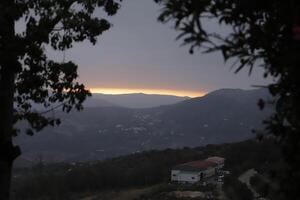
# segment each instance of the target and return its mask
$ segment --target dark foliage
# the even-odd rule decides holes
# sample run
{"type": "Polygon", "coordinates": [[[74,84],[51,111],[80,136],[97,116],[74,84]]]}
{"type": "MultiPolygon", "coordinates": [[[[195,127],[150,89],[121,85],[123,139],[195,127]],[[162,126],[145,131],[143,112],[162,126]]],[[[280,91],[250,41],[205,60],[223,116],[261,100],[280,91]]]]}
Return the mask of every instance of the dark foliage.
{"type": "Polygon", "coordinates": [[[251,176],[250,183],[257,192],[263,197],[267,197],[267,196],[269,192],[269,185],[265,182],[260,179],[258,175],[256,175],[252,177],[251,176]]]}
{"type": "MultiPolygon", "coordinates": [[[[282,150],[287,166],[280,178],[282,184],[279,192],[284,194],[286,199],[295,199],[299,197],[300,193],[300,159],[299,155],[300,151],[300,107],[298,102],[300,102],[299,79],[300,70],[299,66],[300,62],[300,1],[296,0],[263,0],[191,0],[187,1],[175,0],[154,0],[161,4],[163,8],[159,20],[163,22],[174,22],[175,29],[181,32],[177,39],[183,39],[183,43],[191,46],[190,51],[192,54],[196,48],[202,48],[207,53],[218,51],[222,53],[225,61],[231,60],[233,62],[237,72],[244,68],[249,68],[249,75],[255,65],[264,68],[264,77],[270,76],[274,77],[275,83],[268,86],[269,92],[278,98],[274,102],[276,109],[276,113],[266,121],[266,131],[276,137],[282,150]],[[216,20],[222,26],[229,27],[231,31],[224,33],[209,32],[203,24],[210,19],[216,20]]],[[[267,102],[259,100],[258,104],[262,109],[267,102]]]]}
{"type": "Polygon", "coordinates": [[[265,198],[267,199],[278,200],[282,198],[280,195],[279,197],[276,191],[277,191],[279,186],[278,183],[275,182],[270,179],[269,176],[263,176],[259,174],[257,174],[250,178],[250,183],[252,187],[260,196],[265,198]]]}
{"type": "MultiPolygon", "coordinates": [[[[97,37],[110,28],[111,24],[105,19],[99,17],[99,13],[95,15],[96,9],[100,9],[109,16],[114,15],[117,11],[119,7],[118,1],[108,0],[76,0],[54,1],[50,0],[42,1],[32,0],[34,1],[20,0],[9,4],[4,1],[0,5],[1,12],[0,19],[2,25],[0,36],[1,41],[0,46],[0,60],[1,77],[6,76],[5,72],[6,68],[10,68],[13,72],[15,76],[14,87],[14,98],[15,106],[14,115],[15,121],[20,120],[27,120],[35,130],[39,130],[48,125],[59,125],[61,120],[53,118],[45,114],[54,108],[61,107],[63,111],[69,112],[73,107],[81,111],[83,102],[90,94],[83,85],[75,81],[78,77],[76,64],[70,61],[67,62],[51,60],[46,54],[46,48],[52,48],[53,50],[62,51],[72,48],[73,44],[82,41],[87,40],[94,44],[97,42],[97,37]],[[24,30],[20,31],[15,30],[9,35],[6,30],[4,24],[9,22],[11,17],[13,25],[17,22],[24,24],[24,30]],[[45,108],[45,112],[38,112],[32,108],[32,103],[39,104],[45,108]],[[14,57],[10,60],[2,59],[7,57],[12,52],[14,57]],[[11,43],[3,39],[11,38],[11,43]]],[[[27,133],[31,135],[33,133],[30,129],[27,133]]]]}
{"type": "Polygon", "coordinates": [[[20,120],[26,120],[32,127],[25,132],[30,135],[33,135],[34,131],[39,131],[43,128],[49,125],[60,125],[60,119],[47,115],[48,112],[56,108],[61,107],[63,111],[70,112],[73,108],[81,111],[83,102],[91,93],[81,84],[77,82],[77,65],[71,61],[66,62],[64,61],[60,62],[49,58],[46,53],[47,48],[59,51],[64,51],[72,47],[74,43],[81,42],[87,40],[94,44],[97,42],[97,37],[110,28],[110,24],[106,19],[102,18],[97,14],[100,10],[108,16],[114,15],[118,9],[120,0],[7,0],[1,0],[0,7],[0,111],[0,199],[9,199],[9,190],[12,164],[14,160],[20,153],[20,148],[13,146],[12,136],[17,134],[14,124],[20,120]],[[38,104],[45,108],[45,112],[39,112],[32,108],[32,104],[38,104]],[[21,24],[21,28],[17,29],[17,23],[21,24]]]}
{"type": "Polygon", "coordinates": [[[224,181],[223,189],[227,197],[232,200],[242,200],[240,199],[247,200],[253,200],[253,195],[251,191],[250,191],[245,183],[242,183],[235,178],[231,177],[226,177],[224,181]]]}

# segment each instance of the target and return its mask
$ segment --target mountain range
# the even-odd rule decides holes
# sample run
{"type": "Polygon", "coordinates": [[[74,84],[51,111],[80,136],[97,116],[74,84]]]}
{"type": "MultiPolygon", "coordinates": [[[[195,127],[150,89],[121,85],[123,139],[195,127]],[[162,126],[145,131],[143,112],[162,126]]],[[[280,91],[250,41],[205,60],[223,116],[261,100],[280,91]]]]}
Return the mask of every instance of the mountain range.
{"type": "Polygon", "coordinates": [[[140,93],[126,94],[113,95],[111,94],[104,94],[96,93],[92,95],[92,97],[87,99],[84,103],[85,107],[108,107],[115,106],[131,108],[148,108],[155,107],[163,105],[168,105],[178,103],[184,100],[191,99],[188,97],[182,97],[169,95],[147,94],[140,93]]]}
{"type": "MultiPolygon", "coordinates": [[[[87,101],[86,108],[81,112],[72,112],[68,114],[59,112],[51,113],[62,119],[62,125],[58,127],[49,127],[32,137],[21,135],[16,138],[16,143],[20,144],[24,154],[17,160],[17,166],[23,166],[30,165],[42,158],[45,162],[80,161],[103,159],[125,154],[129,154],[152,149],[179,148],[187,146],[192,147],[219,143],[239,141],[254,137],[252,130],[259,129],[263,127],[262,121],[272,113],[272,108],[267,108],[262,111],[257,107],[257,102],[259,98],[267,99],[271,98],[266,89],[251,90],[229,89],[222,89],[210,93],[202,97],[194,98],[170,97],[166,96],[165,99],[173,99],[177,101],[173,104],[169,105],[170,101],[158,101],[154,104],[149,104],[150,100],[145,100],[146,103],[136,105],[129,100],[137,97],[155,99],[157,96],[138,94],[121,96],[124,100],[123,105],[121,100],[109,101],[109,96],[105,95],[107,99],[100,95],[93,99],[93,103],[87,101]],[[157,104],[162,106],[152,107],[157,104]],[[96,102],[98,98],[100,103],[96,102]]],[[[113,97],[117,99],[118,95],[113,97]]],[[[26,128],[21,126],[22,129],[26,128]]]]}

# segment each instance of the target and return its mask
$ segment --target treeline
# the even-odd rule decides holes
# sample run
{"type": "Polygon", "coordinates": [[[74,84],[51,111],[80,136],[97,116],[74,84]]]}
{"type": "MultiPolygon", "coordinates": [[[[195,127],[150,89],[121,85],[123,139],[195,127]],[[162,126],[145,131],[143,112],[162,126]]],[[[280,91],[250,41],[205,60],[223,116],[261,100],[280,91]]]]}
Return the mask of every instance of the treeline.
{"type": "Polygon", "coordinates": [[[83,163],[66,163],[56,164],[45,166],[42,162],[30,169],[20,169],[15,172],[13,180],[13,190],[12,188],[13,199],[70,199],[74,199],[72,195],[83,193],[95,193],[104,190],[117,189],[141,186],[146,186],[169,181],[171,166],[194,160],[204,159],[210,156],[222,156],[226,158],[226,163],[225,168],[231,171],[233,176],[237,176],[241,173],[250,168],[255,168],[262,171],[277,162],[280,155],[275,145],[270,141],[258,142],[253,140],[249,140],[244,142],[230,144],[216,145],[208,145],[204,147],[192,148],[186,148],[173,150],[169,149],[161,151],[152,151],[129,155],[103,161],[99,161],[83,163]]]}

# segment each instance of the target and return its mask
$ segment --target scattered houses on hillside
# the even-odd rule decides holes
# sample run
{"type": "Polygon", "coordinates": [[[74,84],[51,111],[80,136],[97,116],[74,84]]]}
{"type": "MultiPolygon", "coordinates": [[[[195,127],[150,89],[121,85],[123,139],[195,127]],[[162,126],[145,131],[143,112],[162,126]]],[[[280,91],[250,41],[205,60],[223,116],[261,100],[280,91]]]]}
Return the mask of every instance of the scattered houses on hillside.
{"type": "Polygon", "coordinates": [[[181,164],[176,166],[172,168],[171,173],[171,181],[183,183],[191,183],[204,182],[208,180],[210,180],[214,181],[219,180],[220,182],[219,175],[219,171],[224,167],[225,159],[221,157],[215,157],[210,157],[204,160],[193,161],[191,162],[181,164]]]}

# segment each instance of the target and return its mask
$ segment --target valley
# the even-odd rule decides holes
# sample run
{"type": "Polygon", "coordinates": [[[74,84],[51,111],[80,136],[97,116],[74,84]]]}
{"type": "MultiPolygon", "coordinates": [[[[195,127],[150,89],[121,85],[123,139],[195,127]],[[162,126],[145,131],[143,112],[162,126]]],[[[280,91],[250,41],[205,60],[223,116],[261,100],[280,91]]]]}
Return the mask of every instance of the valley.
{"type": "Polygon", "coordinates": [[[32,137],[21,134],[16,140],[23,150],[23,154],[17,161],[15,166],[31,166],[41,159],[46,163],[61,162],[86,161],[105,159],[121,155],[131,154],[154,149],[158,149],[190,147],[239,141],[254,137],[253,130],[259,130],[262,126],[262,121],[271,114],[272,109],[268,108],[263,111],[259,110],[256,104],[259,98],[270,98],[264,89],[254,90],[224,89],[210,93],[203,97],[188,99],[175,104],[160,106],[152,108],[127,108],[118,106],[90,107],[87,106],[82,112],[73,112],[66,114],[57,111],[49,114],[59,116],[62,120],[62,124],[58,127],[53,128],[49,127],[32,137]]]}

